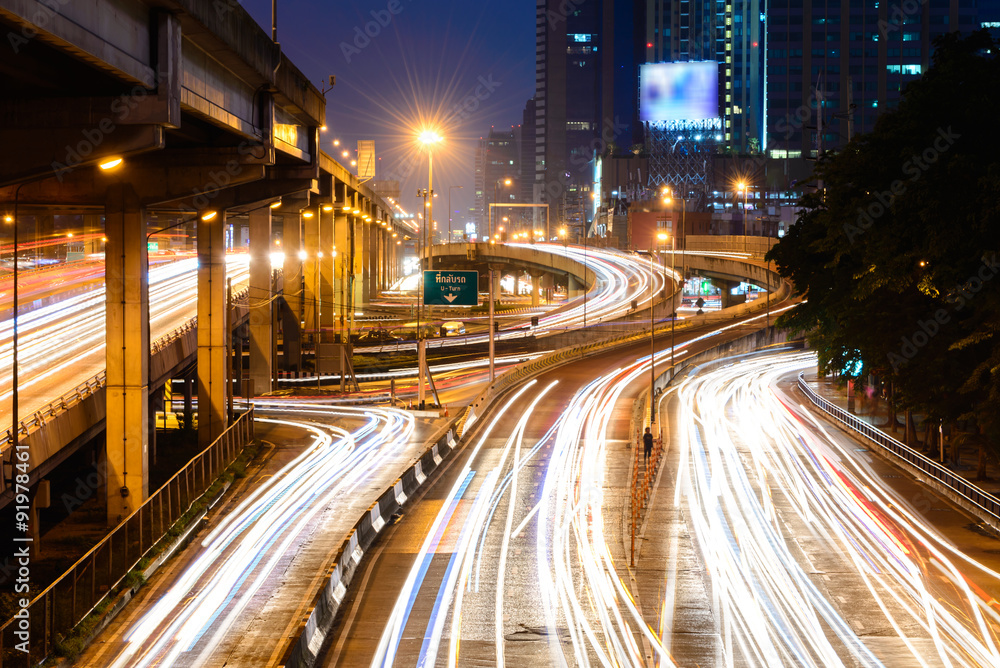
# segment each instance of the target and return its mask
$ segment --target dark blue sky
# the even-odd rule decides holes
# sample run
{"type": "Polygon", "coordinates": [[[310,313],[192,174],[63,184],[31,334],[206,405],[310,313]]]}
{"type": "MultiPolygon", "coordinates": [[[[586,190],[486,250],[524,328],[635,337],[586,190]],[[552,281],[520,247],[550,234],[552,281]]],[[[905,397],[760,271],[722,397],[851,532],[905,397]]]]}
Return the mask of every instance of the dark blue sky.
{"type": "MultiPolygon", "coordinates": [[[[492,126],[503,127],[520,124],[523,105],[534,93],[535,41],[535,4],[534,0],[470,1],[367,0],[326,3],[278,0],[278,38],[284,52],[321,89],[331,73],[337,76],[337,86],[327,94],[327,132],[323,133],[324,150],[333,154],[332,140],[337,137],[354,155],[357,139],[374,139],[380,162],[378,178],[401,178],[403,205],[414,211],[416,187],[426,187],[427,173],[426,152],[415,164],[416,150],[411,131],[423,120],[445,119],[441,131],[447,141],[434,153],[434,190],[439,193],[435,218],[441,222],[449,185],[462,185],[464,190],[453,190],[452,208],[467,211],[473,201],[475,144],[492,126]]],[[[244,0],[243,6],[270,33],[271,7],[270,0],[244,0]]]]}

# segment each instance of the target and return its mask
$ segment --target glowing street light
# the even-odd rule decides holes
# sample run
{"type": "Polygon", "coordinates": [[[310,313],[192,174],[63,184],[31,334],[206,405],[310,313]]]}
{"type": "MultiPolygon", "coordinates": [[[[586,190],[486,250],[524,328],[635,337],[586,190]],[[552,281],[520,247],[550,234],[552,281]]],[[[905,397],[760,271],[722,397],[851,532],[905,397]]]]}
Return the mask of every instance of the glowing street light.
{"type": "Polygon", "coordinates": [[[123,158],[119,157],[115,157],[106,160],[100,163],[99,164],[100,169],[107,171],[115,168],[122,164],[123,158]]]}

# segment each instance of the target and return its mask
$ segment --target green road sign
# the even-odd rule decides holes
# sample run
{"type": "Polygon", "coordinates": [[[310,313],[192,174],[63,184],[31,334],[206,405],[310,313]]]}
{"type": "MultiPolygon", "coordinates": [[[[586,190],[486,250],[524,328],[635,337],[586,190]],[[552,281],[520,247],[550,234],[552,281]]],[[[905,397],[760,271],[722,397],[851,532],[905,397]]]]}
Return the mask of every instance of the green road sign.
{"type": "Polygon", "coordinates": [[[423,272],[423,305],[478,306],[478,271],[446,271],[428,270],[423,272]]]}

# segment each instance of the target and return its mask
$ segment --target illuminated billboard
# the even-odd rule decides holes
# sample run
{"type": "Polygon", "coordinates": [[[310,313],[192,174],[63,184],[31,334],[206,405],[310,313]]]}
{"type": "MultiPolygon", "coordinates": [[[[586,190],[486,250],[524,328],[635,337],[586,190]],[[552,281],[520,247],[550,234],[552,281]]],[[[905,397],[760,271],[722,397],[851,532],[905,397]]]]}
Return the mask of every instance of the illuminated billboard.
{"type": "Polygon", "coordinates": [[[640,120],[653,122],[664,121],[695,121],[718,117],[718,63],[714,61],[655,63],[640,65],[640,120]]]}

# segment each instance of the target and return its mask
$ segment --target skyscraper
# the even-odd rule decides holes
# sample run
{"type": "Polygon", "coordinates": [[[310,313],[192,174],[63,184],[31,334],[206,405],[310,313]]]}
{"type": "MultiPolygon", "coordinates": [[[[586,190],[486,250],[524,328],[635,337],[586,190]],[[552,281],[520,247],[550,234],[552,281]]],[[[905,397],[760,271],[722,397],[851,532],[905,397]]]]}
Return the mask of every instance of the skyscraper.
{"type": "Polygon", "coordinates": [[[800,0],[770,0],[767,16],[767,77],[768,85],[767,148],[771,158],[814,158],[818,152],[843,146],[853,134],[871,131],[880,112],[895,107],[905,86],[922,75],[931,63],[933,39],[949,31],[960,31],[965,34],[978,27],[976,0],[930,0],[899,4],[877,0],[821,0],[811,3],[800,0]]]}
{"type": "Polygon", "coordinates": [[[633,21],[638,0],[599,0],[584,2],[577,0],[536,0],[535,176],[533,196],[535,202],[550,204],[553,220],[562,221],[580,229],[586,221],[586,203],[589,199],[593,180],[592,158],[613,149],[628,150],[634,142],[633,131],[637,129],[637,64],[641,55],[636,46],[642,38],[641,21],[633,21]]]}
{"type": "Polygon", "coordinates": [[[761,0],[692,1],[688,0],[645,0],[645,41],[647,62],[714,61],[719,62],[719,112],[722,122],[722,146],[740,154],[761,150],[765,131],[765,100],[766,96],[765,57],[765,2],[761,0]]]}
{"type": "Polygon", "coordinates": [[[476,213],[478,229],[481,236],[488,234],[489,204],[497,201],[518,202],[518,181],[520,154],[513,129],[507,130],[499,130],[491,128],[489,134],[480,140],[476,155],[476,213]],[[512,185],[507,186],[503,182],[509,179],[512,185]]]}

